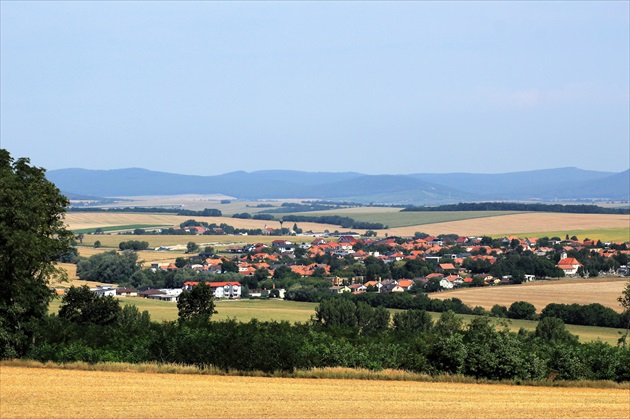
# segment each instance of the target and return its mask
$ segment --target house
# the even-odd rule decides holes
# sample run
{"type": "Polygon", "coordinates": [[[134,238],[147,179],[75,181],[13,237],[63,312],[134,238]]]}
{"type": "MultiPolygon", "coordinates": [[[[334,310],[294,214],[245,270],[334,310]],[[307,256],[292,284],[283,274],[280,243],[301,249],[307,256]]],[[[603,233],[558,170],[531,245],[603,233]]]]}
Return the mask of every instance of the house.
{"type": "MultiPolygon", "coordinates": [[[[240,298],[242,289],[240,282],[205,282],[212,289],[214,298],[230,298],[228,299],[240,298]]],[[[194,286],[198,285],[198,282],[190,281],[184,283],[184,290],[190,290],[194,286]]]]}
{"type": "Polygon", "coordinates": [[[456,269],[456,267],[451,263],[441,263],[443,264],[439,264],[438,268],[436,269],[438,272],[455,271],[456,269]]]}
{"type": "Polygon", "coordinates": [[[415,285],[413,280],[409,279],[402,279],[398,281],[398,286],[399,286],[405,291],[409,291],[415,285]]]}
{"type": "Polygon", "coordinates": [[[562,253],[561,259],[557,265],[558,268],[562,269],[567,276],[571,276],[576,275],[579,268],[583,266],[578,260],[574,258],[570,258],[566,256],[566,253],[562,253]]]}
{"type": "Polygon", "coordinates": [[[97,288],[93,288],[90,290],[98,296],[116,296],[116,289],[110,286],[97,286],[97,288]]]}
{"type": "Polygon", "coordinates": [[[376,288],[377,292],[380,292],[382,287],[382,285],[380,281],[376,281],[372,280],[374,281],[369,281],[363,284],[365,285],[367,291],[367,288],[372,287],[376,288]]]}
{"type": "Polygon", "coordinates": [[[439,283],[440,287],[444,289],[452,289],[454,286],[454,284],[447,279],[445,278],[443,278],[439,283]]]}
{"type": "Polygon", "coordinates": [[[381,292],[404,292],[404,289],[394,282],[386,284],[381,288],[381,292]]]}
{"type": "Polygon", "coordinates": [[[165,289],[153,290],[159,293],[153,293],[145,297],[153,300],[173,302],[177,302],[179,296],[182,292],[181,288],[175,289],[165,289]]]}
{"type": "Polygon", "coordinates": [[[117,296],[130,297],[134,297],[138,296],[138,293],[136,289],[130,288],[118,287],[120,288],[116,288],[116,294],[117,296]]]}
{"type": "Polygon", "coordinates": [[[365,285],[358,283],[356,284],[352,284],[347,287],[354,293],[359,293],[364,292],[368,289],[367,288],[365,285]]]}
{"type": "Polygon", "coordinates": [[[351,292],[351,289],[347,286],[340,285],[336,285],[329,288],[330,291],[336,294],[339,294],[347,292],[351,292]]]}

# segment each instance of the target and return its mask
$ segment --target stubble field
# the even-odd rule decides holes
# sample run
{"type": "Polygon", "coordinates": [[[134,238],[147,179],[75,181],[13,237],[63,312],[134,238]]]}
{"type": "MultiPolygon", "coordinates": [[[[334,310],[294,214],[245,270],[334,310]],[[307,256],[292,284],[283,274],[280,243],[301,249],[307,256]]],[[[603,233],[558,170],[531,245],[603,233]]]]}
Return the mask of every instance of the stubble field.
{"type": "Polygon", "coordinates": [[[65,370],[16,367],[3,365],[1,372],[2,401],[0,411],[1,418],[105,418],[124,417],[147,418],[251,418],[255,417],[292,418],[381,418],[386,417],[409,418],[513,418],[588,417],[627,418],[630,414],[629,391],[624,389],[558,388],[499,385],[397,381],[277,378],[145,373],[65,370]]]}
{"type": "Polygon", "coordinates": [[[477,236],[486,235],[490,236],[513,235],[524,237],[539,237],[554,232],[561,234],[562,239],[567,234],[584,238],[587,230],[590,238],[605,241],[630,241],[630,215],[586,214],[538,213],[519,213],[499,216],[438,223],[417,226],[394,228],[388,230],[389,235],[412,236],[415,231],[422,231],[431,235],[454,233],[463,236],[477,236]]]}
{"type": "Polygon", "coordinates": [[[617,299],[621,294],[627,283],[627,279],[619,278],[604,278],[600,279],[567,279],[552,281],[540,281],[517,285],[484,287],[460,289],[429,294],[431,298],[441,299],[458,298],[471,307],[480,306],[488,310],[495,304],[504,305],[508,307],[515,301],[526,301],[534,305],[539,313],[549,303],[574,304],[585,304],[598,303],[620,312],[622,311],[617,299]]]}

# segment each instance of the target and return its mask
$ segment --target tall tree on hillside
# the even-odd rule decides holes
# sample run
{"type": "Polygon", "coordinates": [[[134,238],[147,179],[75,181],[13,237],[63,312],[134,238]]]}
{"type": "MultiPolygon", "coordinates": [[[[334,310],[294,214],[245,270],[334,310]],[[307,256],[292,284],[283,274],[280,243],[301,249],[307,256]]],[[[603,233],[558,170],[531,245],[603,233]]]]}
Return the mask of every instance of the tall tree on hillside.
{"type": "Polygon", "coordinates": [[[74,238],[73,233],[65,228],[63,217],[69,201],[45,176],[45,169],[31,166],[29,159],[21,158],[15,161],[6,149],[0,149],[0,358],[16,357],[24,354],[28,348],[32,333],[31,322],[47,315],[48,304],[53,296],[49,288],[50,280],[55,277],[63,277],[66,273],[55,266],[54,260],[69,251],[74,238]]]}

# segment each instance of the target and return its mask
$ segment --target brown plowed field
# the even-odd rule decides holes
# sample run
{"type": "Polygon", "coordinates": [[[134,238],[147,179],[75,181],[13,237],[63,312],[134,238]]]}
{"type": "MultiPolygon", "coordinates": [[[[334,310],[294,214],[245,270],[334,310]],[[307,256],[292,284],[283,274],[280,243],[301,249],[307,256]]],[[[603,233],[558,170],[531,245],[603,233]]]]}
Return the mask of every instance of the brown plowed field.
{"type": "Polygon", "coordinates": [[[80,371],[2,366],[1,374],[1,400],[0,417],[6,418],[265,418],[508,418],[628,418],[630,414],[629,389],[562,388],[399,381],[272,378],[210,376],[125,372],[80,371]]]}
{"type": "Polygon", "coordinates": [[[572,279],[549,281],[540,281],[518,285],[498,286],[490,286],[478,288],[468,288],[429,294],[431,298],[444,299],[457,297],[470,306],[480,306],[490,310],[495,303],[509,307],[514,301],[526,301],[532,303],[539,312],[547,305],[551,303],[574,304],[572,303],[584,304],[599,303],[620,312],[622,311],[617,299],[626,285],[626,279],[620,278],[605,278],[601,279],[572,279]]]}

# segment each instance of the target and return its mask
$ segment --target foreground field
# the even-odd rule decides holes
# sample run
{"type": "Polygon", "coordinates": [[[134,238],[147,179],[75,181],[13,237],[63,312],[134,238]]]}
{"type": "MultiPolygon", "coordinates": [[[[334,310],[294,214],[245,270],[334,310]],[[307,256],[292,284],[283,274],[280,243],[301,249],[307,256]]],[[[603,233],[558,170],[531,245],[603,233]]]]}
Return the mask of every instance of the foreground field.
{"type": "MultiPolygon", "coordinates": [[[[316,303],[311,303],[277,300],[242,300],[238,301],[218,300],[215,305],[218,313],[213,316],[213,320],[235,319],[239,321],[246,322],[252,319],[257,319],[261,321],[271,321],[308,322],[315,313],[316,303]]],[[[178,315],[176,303],[170,302],[157,301],[141,298],[127,297],[129,298],[120,298],[121,304],[132,304],[137,306],[140,311],[146,310],[150,313],[152,321],[170,321],[178,319],[178,315]]],[[[567,325],[568,330],[579,337],[582,343],[599,339],[612,345],[616,344],[622,329],[571,325],[567,325]]],[[[521,328],[530,331],[534,331],[537,325],[537,321],[519,320],[510,320],[509,325],[510,330],[516,332],[521,328]]],[[[50,304],[49,312],[58,312],[61,299],[57,298],[50,304]]],[[[461,315],[467,325],[475,316],[461,315]]],[[[441,313],[430,313],[436,321],[441,313]]],[[[394,313],[399,310],[389,310],[394,313]]]]}
{"type": "Polygon", "coordinates": [[[478,384],[442,383],[404,381],[378,381],[220,376],[126,372],[81,371],[16,367],[3,365],[1,372],[2,401],[0,411],[1,418],[110,418],[114,417],[167,418],[181,417],[246,418],[258,417],[291,418],[337,417],[378,418],[386,417],[413,418],[421,417],[444,418],[612,417],[627,418],[630,413],[627,389],[557,388],[478,384]],[[141,402],[126,403],[132,394],[141,395],[141,402]]]}
{"type": "Polygon", "coordinates": [[[452,298],[458,298],[471,307],[480,306],[488,310],[495,304],[504,305],[508,307],[515,301],[527,301],[534,305],[539,312],[550,303],[569,304],[585,304],[598,303],[620,312],[622,311],[617,299],[621,294],[627,283],[627,279],[621,278],[603,278],[601,279],[567,279],[552,281],[540,281],[517,285],[473,288],[460,289],[429,294],[431,298],[443,299],[452,298]]]}

